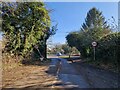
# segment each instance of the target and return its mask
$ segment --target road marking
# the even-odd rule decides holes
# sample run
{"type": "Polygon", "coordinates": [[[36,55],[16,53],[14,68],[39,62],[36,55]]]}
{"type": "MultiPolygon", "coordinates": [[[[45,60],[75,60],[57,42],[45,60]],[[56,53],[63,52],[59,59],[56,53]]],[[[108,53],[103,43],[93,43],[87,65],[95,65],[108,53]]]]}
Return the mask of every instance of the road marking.
{"type": "MultiPolygon", "coordinates": [[[[57,79],[58,77],[58,76],[61,66],[61,59],[60,61],[59,59],[58,64],[54,65],[51,66],[57,66],[56,69],[57,67],[56,75],[55,75],[57,79]]],[[[51,88],[54,88],[55,87],[54,83],[57,81],[53,81],[53,84],[51,88]]]]}
{"type": "Polygon", "coordinates": [[[61,61],[59,61],[58,67],[56,75],[58,76],[61,66],[62,62],[61,64],[61,61]]]}

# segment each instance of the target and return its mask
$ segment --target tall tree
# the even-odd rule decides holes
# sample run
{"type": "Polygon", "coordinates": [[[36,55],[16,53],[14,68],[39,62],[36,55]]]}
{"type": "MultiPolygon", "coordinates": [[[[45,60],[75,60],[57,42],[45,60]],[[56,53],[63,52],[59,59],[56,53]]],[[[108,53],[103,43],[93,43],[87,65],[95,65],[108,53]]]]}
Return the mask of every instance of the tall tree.
{"type": "Polygon", "coordinates": [[[22,56],[26,56],[30,54],[31,51],[32,53],[33,48],[37,43],[41,42],[43,36],[49,31],[48,27],[50,27],[50,21],[49,12],[45,7],[43,2],[24,2],[20,3],[21,2],[17,3],[2,3],[2,17],[3,21],[2,26],[2,32],[4,33],[4,37],[5,37],[7,41],[6,46],[7,51],[16,54],[21,54],[22,56]]]}
{"type": "Polygon", "coordinates": [[[83,23],[81,30],[82,31],[86,33],[87,35],[88,36],[92,38],[90,39],[95,39],[93,40],[99,39],[104,36],[108,34],[110,31],[109,25],[107,25],[107,21],[105,21],[105,17],[101,14],[103,13],[101,12],[97,9],[96,8],[92,8],[92,10],[91,8],[87,14],[85,21],[85,23],[83,23]]]}

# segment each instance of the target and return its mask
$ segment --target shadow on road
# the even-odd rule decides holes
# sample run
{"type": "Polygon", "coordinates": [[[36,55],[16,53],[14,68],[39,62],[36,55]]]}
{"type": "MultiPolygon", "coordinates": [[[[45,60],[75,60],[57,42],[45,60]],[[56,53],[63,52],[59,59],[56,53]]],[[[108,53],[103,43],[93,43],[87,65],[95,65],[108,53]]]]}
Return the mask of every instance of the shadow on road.
{"type": "Polygon", "coordinates": [[[73,66],[69,64],[66,59],[60,58],[51,58],[52,61],[49,67],[48,71],[46,71],[48,74],[55,75],[58,79],[59,80],[63,83],[58,84],[61,86],[65,88],[89,88],[89,85],[88,84],[84,79],[75,69],[76,68],[71,67],[73,66]]]}

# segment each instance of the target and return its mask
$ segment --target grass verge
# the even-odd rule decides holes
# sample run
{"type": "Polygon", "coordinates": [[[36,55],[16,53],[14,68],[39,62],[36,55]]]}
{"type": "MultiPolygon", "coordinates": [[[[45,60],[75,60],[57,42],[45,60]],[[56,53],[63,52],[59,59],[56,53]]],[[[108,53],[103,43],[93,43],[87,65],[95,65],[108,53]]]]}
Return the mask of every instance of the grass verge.
{"type": "Polygon", "coordinates": [[[103,63],[103,61],[98,60],[100,61],[96,60],[97,61],[88,59],[84,62],[86,63],[94,66],[99,68],[103,68],[103,69],[107,70],[118,73],[119,71],[118,67],[119,69],[119,66],[115,65],[112,63],[103,63]]]}

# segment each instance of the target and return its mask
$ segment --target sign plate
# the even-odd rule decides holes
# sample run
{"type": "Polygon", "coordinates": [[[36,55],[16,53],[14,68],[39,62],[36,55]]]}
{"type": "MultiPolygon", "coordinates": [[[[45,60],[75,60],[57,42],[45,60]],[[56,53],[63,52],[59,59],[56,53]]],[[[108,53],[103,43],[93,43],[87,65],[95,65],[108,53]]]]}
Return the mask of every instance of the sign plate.
{"type": "Polygon", "coordinates": [[[93,47],[97,46],[97,42],[92,42],[92,46],[95,46],[93,47]]]}

